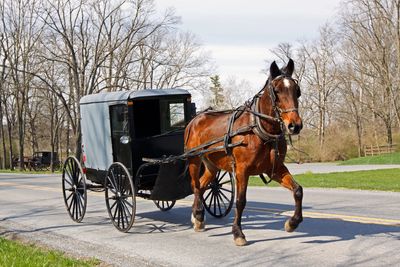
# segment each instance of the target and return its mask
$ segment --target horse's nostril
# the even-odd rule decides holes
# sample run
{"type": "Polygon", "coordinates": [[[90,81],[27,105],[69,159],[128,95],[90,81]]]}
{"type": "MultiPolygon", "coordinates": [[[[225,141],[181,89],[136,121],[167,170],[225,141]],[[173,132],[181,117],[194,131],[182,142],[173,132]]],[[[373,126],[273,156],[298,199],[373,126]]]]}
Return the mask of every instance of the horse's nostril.
{"type": "Polygon", "coordinates": [[[288,129],[291,134],[298,134],[302,128],[302,125],[299,125],[294,123],[291,123],[288,125],[288,129]]]}

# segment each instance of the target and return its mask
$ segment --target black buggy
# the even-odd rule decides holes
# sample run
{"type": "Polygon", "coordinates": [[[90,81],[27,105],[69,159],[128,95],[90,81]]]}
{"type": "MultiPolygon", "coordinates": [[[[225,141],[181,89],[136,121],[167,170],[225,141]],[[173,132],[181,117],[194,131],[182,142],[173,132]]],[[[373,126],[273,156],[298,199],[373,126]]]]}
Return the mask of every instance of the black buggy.
{"type": "MultiPolygon", "coordinates": [[[[161,211],[166,211],[172,208],[177,200],[192,194],[191,183],[186,161],[191,155],[184,151],[184,131],[187,124],[195,114],[190,95],[186,90],[178,89],[127,91],[95,94],[83,97],[80,101],[82,136],[82,163],[75,157],[68,157],[63,165],[62,182],[63,194],[66,207],[71,219],[79,223],[85,215],[87,203],[87,190],[100,191],[104,190],[107,211],[115,227],[122,232],[127,232],[133,226],[136,210],[136,196],[152,200],[161,211]]],[[[227,215],[232,207],[234,196],[234,183],[233,174],[221,171],[217,176],[215,180],[211,182],[204,194],[204,207],[213,217],[223,217],[227,215]]]]}
{"type": "MultiPolygon", "coordinates": [[[[36,171],[49,169],[51,165],[51,154],[52,152],[48,151],[39,151],[34,153],[32,157],[28,159],[28,166],[29,170],[33,170],[32,169],[36,171]]],[[[53,165],[56,169],[60,167],[60,161],[59,161],[57,152],[53,152],[53,160],[53,165]]]]}

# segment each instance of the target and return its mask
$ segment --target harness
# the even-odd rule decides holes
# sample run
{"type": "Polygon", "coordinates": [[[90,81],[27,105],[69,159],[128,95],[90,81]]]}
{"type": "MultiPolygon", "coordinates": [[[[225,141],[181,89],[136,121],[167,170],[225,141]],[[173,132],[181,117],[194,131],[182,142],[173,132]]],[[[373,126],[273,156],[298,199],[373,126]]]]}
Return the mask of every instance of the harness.
{"type": "MultiPolygon", "coordinates": [[[[252,132],[265,142],[263,144],[274,143],[274,148],[275,154],[271,173],[269,182],[266,180],[262,173],[258,175],[266,185],[269,183],[275,175],[275,166],[277,158],[279,157],[278,144],[280,140],[284,139],[285,135],[285,129],[281,114],[299,110],[297,108],[281,109],[276,105],[276,100],[275,89],[272,84],[274,80],[285,78],[293,80],[297,84],[295,80],[289,76],[285,75],[280,75],[272,80],[268,80],[267,85],[261,90],[249,101],[234,110],[215,111],[209,110],[204,111],[201,113],[212,114],[227,114],[232,113],[228,122],[227,132],[224,136],[217,138],[186,151],[182,155],[165,157],[158,159],[152,159],[148,164],[155,164],[173,162],[177,160],[184,160],[191,157],[201,156],[207,153],[224,150],[226,154],[232,158],[232,167],[234,175],[235,173],[235,161],[232,152],[232,148],[243,145],[243,140],[236,143],[231,143],[232,137],[246,133],[252,132]],[[266,87],[269,90],[274,116],[267,115],[260,112],[259,101],[266,87]],[[252,124],[241,127],[234,131],[233,128],[235,121],[245,112],[252,114],[252,124]],[[279,123],[280,129],[280,134],[275,134],[269,133],[261,124],[262,120],[279,123]],[[223,145],[209,148],[214,145],[223,141],[223,145]]],[[[190,135],[190,127],[184,143],[186,144],[190,135]]]]}
{"type": "MultiPolygon", "coordinates": [[[[266,185],[273,180],[272,179],[275,175],[275,169],[276,161],[279,156],[278,145],[280,140],[285,137],[285,128],[284,123],[281,117],[281,113],[287,113],[295,111],[298,112],[298,108],[281,109],[276,104],[277,97],[276,99],[275,89],[273,85],[273,81],[284,78],[286,78],[294,81],[294,79],[286,75],[280,75],[272,80],[268,80],[267,85],[253,97],[251,101],[247,101],[244,105],[239,107],[234,110],[224,111],[206,111],[206,113],[228,113],[233,112],[229,119],[227,131],[223,138],[224,143],[223,148],[228,156],[233,157],[232,148],[237,146],[242,145],[243,141],[232,145],[231,138],[242,133],[251,131],[261,139],[265,143],[274,143],[274,150],[275,154],[271,173],[269,182],[265,178],[262,173],[259,176],[266,185]],[[265,88],[269,89],[269,94],[271,101],[274,117],[260,112],[260,99],[264,92],[265,88]],[[251,124],[242,128],[237,131],[233,132],[233,127],[235,122],[244,112],[248,112],[252,114],[251,124]],[[264,128],[261,122],[265,120],[272,122],[279,123],[280,133],[276,134],[270,133],[264,128]]],[[[234,171],[235,168],[235,162],[234,158],[232,162],[234,171]]],[[[205,147],[211,145],[211,142],[204,144],[205,147]]],[[[219,139],[215,139],[212,143],[216,141],[222,141],[219,139]]],[[[198,150],[198,147],[194,149],[198,150]]],[[[205,153],[203,149],[202,153],[205,153]]]]}
{"type": "MultiPolygon", "coordinates": [[[[252,132],[260,138],[265,144],[270,143],[274,143],[274,150],[275,154],[269,182],[266,180],[262,173],[258,175],[266,185],[269,183],[275,175],[275,167],[276,161],[279,156],[278,145],[279,141],[285,138],[285,129],[281,114],[299,110],[297,108],[281,109],[276,105],[276,100],[275,89],[273,85],[273,81],[283,78],[291,79],[297,84],[295,80],[289,76],[285,75],[281,75],[271,80],[269,79],[266,86],[261,90],[249,101],[234,110],[215,111],[209,110],[204,111],[201,113],[212,114],[232,114],[229,119],[228,124],[227,131],[225,135],[193,148],[185,151],[183,154],[177,156],[173,155],[157,159],[145,159],[149,162],[141,166],[173,162],[179,160],[185,160],[191,157],[201,156],[207,153],[215,152],[224,150],[226,154],[232,158],[232,167],[234,175],[235,173],[235,161],[232,152],[232,148],[243,145],[243,140],[236,143],[231,143],[232,137],[246,133],[252,132]],[[274,116],[267,115],[260,112],[259,101],[264,92],[265,88],[269,90],[274,116]],[[251,124],[239,128],[233,131],[233,127],[236,120],[246,112],[252,114],[251,124]],[[261,123],[262,120],[279,123],[280,133],[276,134],[270,133],[265,129],[261,123]],[[222,145],[209,148],[211,146],[219,143],[223,141],[222,145]]],[[[188,130],[189,131],[184,142],[186,145],[190,134],[190,126],[188,130]]]]}

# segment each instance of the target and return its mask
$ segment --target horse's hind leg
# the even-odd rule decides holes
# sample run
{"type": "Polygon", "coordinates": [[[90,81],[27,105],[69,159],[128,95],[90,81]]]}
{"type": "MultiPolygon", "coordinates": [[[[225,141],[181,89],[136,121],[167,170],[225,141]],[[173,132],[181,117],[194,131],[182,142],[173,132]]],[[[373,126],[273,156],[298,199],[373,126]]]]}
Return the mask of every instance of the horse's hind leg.
{"type": "Polygon", "coordinates": [[[201,164],[201,159],[199,158],[194,158],[189,161],[189,171],[191,179],[191,184],[194,195],[194,203],[193,201],[191,220],[194,226],[194,230],[197,232],[200,231],[204,231],[204,208],[202,202],[200,190],[200,179],[199,179],[201,164]]]}
{"type": "Polygon", "coordinates": [[[302,211],[303,188],[294,180],[292,176],[289,172],[286,167],[283,167],[276,175],[274,179],[278,182],[284,187],[292,191],[294,196],[295,204],[295,210],[294,215],[285,222],[285,230],[288,232],[293,232],[303,220],[302,211]]]}
{"type": "Polygon", "coordinates": [[[203,194],[208,184],[215,178],[216,170],[208,166],[207,161],[205,161],[203,166],[204,168],[200,178],[200,174],[202,165],[202,161],[200,159],[196,159],[194,163],[190,163],[189,167],[189,171],[192,178],[192,187],[194,195],[194,202],[192,208],[192,222],[194,226],[194,231],[204,231],[205,225],[205,213],[203,203],[203,194]]]}

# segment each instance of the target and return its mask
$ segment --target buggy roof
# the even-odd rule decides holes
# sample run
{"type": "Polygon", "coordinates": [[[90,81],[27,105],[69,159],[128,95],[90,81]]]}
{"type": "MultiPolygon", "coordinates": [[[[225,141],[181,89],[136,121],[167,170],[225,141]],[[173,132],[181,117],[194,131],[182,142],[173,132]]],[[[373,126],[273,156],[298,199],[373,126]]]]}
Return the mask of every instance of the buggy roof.
{"type": "Polygon", "coordinates": [[[99,103],[103,102],[126,101],[130,99],[134,99],[147,98],[165,96],[172,96],[185,95],[189,96],[191,94],[187,90],[181,89],[148,89],[144,90],[127,91],[107,92],[87,95],[81,98],[80,103],[81,104],[99,103]]]}

